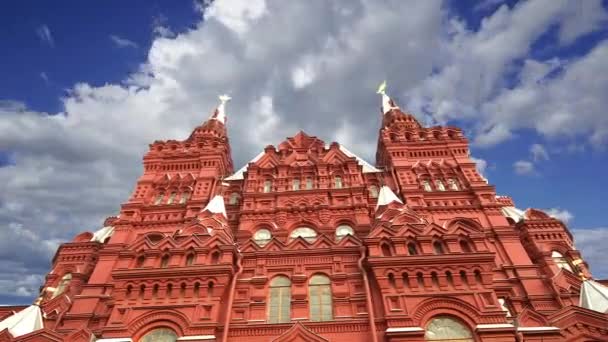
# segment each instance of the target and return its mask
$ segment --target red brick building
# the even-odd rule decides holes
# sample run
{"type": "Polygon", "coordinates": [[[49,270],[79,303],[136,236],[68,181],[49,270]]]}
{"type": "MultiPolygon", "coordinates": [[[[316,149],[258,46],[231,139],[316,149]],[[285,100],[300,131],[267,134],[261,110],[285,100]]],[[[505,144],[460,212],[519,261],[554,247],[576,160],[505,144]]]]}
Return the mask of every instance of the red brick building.
{"type": "Polygon", "coordinates": [[[107,219],[100,231],[83,233],[59,247],[37,303],[12,316],[8,309],[0,310],[0,341],[272,341],[608,341],[608,289],[593,280],[565,224],[538,210],[519,211],[509,197],[495,195],[495,189],[477,170],[469,152],[467,139],[458,127],[424,127],[411,115],[403,112],[381,91],[383,100],[375,166],[370,165],[338,143],[328,144],[302,131],[275,146],[268,146],[243,168],[234,172],[225,116],[225,96],[211,118],[196,128],[186,141],[155,141],[143,159],[144,172],[118,216],[107,219]]]}

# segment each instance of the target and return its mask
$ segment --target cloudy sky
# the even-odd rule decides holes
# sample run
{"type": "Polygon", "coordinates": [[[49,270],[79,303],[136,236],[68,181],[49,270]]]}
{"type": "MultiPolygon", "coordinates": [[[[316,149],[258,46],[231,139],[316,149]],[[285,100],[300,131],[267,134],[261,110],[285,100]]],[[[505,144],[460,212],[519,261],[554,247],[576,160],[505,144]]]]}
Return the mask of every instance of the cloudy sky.
{"type": "Polygon", "coordinates": [[[155,139],[183,139],[214,110],[218,94],[228,92],[234,99],[229,105],[229,132],[236,166],[242,165],[267,144],[277,144],[302,129],[327,141],[337,140],[373,163],[379,116],[378,84],[386,78],[391,96],[426,124],[451,124],[465,128],[480,168],[499,193],[512,196],[519,208],[540,207],[567,222],[596,277],[608,278],[608,259],[605,178],[608,168],[608,3],[594,0],[477,1],[397,1],[347,0],[341,1],[223,0],[212,3],[184,1],[112,1],[94,3],[78,1],[40,2],[34,7],[15,1],[0,10],[2,50],[0,64],[0,303],[29,303],[35,295],[58,244],[81,231],[98,229],[106,216],[115,215],[141,173],[141,156],[155,139]]]}

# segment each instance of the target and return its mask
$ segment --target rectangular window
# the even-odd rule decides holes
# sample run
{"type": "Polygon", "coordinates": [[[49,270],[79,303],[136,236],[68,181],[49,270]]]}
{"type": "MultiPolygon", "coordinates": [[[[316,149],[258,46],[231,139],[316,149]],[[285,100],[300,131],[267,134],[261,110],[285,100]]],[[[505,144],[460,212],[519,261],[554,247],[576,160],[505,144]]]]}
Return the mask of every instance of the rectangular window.
{"type": "Polygon", "coordinates": [[[299,190],[300,190],[300,180],[298,179],[294,179],[292,185],[292,190],[296,191],[299,190]]]}
{"type": "Polygon", "coordinates": [[[270,298],[268,318],[268,323],[285,323],[290,322],[290,299],[291,301],[290,287],[283,286],[281,287],[274,287],[270,288],[270,298]]]}
{"type": "Polygon", "coordinates": [[[313,189],[313,182],[312,177],[311,179],[310,177],[306,179],[306,189],[308,190],[313,189]]]}
{"type": "Polygon", "coordinates": [[[270,180],[266,180],[264,183],[263,193],[267,193],[271,192],[272,186],[272,182],[270,180]]]}

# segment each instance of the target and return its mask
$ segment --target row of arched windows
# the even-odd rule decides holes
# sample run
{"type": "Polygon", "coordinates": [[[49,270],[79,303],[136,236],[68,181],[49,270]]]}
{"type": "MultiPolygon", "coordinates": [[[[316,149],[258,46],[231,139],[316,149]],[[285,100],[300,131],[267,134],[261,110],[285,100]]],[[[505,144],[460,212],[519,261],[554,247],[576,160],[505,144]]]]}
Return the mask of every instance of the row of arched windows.
{"type": "MultiPolygon", "coordinates": [[[[381,255],[389,257],[394,255],[394,249],[392,245],[389,241],[382,241],[380,244],[381,255]]],[[[434,254],[440,255],[446,253],[445,243],[440,239],[436,239],[432,245],[434,254]]],[[[460,250],[465,253],[470,253],[474,252],[474,248],[471,242],[461,238],[459,241],[460,250]]],[[[408,255],[418,255],[420,250],[417,243],[415,241],[411,241],[407,243],[407,247],[408,255]]]]}
{"type": "MultiPolygon", "coordinates": [[[[312,177],[306,177],[302,185],[302,181],[299,179],[293,179],[291,183],[291,190],[298,191],[304,189],[309,190],[314,188],[314,183],[312,177]]],[[[333,176],[333,188],[338,189],[344,188],[345,186],[342,176],[333,176]]],[[[273,191],[273,181],[268,179],[264,181],[262,189],[263,193],[268,193],[273,191]]]]}
{"type": "MultiPolygon", "coordinates": [[[[299,227],[291,231],[289,237],[289,241],[292,241],[297,238],[300,237],[310,243],[314,243],[318,235],[316,231],[309,227],[299,227]]],[[[256,231],[253,235],[253,239],[256,244],[262,247],[266,245],[272,238],[272,234],[270,230],[266,228],[261,228],[256,231]]],[[[337,227],[336,226],[335,235],[336,242],[341,240],[348,235],[354,235],[354,230],[350,225],[342,224],[337,227]]]]}
{"type": "MultiPolygon", "coordinates": [[[[469,278],[469,276],[465,270],[461,270],[458,274],[453,275],[451,271],[447,271],[444,273],[445,279],[445,286],[454,287],[454,276],[459,277],[459,284],[464,287],[473,286],[474,284],[481,285],[483,284],[483,278],[480,270],[473,270],[473,278],[469,278]]],[[[417,288],[421,289],[425,288],[424,275],[421,271],[412,276],[406,272],[401,273],[401,281],[403,288],[407,289],[410,288],[417,288]]],[[[437,289],[441,286],[439,280],[440,274],[434,271],[430,273],[431,286],[437,289]]],[[[397,280],[393,272],[389,272],[387,275],[389,286],[395,290],[397,287],[397,280]]]]}
{"type": "MultiPolygon", "coordinates": [[[[329,321],[333,320],[333,311],[331,285],[329,277],[322,274],[316,274],[311,277],[308,283],[309,317],[310,321],[329,321]]],[[[270,323],[286,323],[291,321],[291,283],[290,279],[284,276],[277,276],[270,281],[267,314],[267,321],[270,323]]]]}
{"type": "Polygon", "coordinates": [[[434,183],[427,179],[423,179],[421,182],[421,186],[424,190],[428,192],[436,190],[439,191],[449,191],[447,190],[457,191],[461,190],[457,180],[453,178],[448,178],[446,182],[440,179],[435,179],[434,183]]]}
{"type": "MultiPolygon", "coordinates": [[[[189,266],[193,265],[196,259],[196,252],[192,251],[186,254],[184,261],[183,266],[189,266]]],[[[171,256],[167,253],[161,257],[158,267],[163,268],[169,268],[171,256]]],[[[210,264],[218,264],[220,260],[221,254],[219,251],[215,251],[210,254],[209,261],[210,264]]],[[[136,258],[135,264],[135,268],[140,268],[144,267],[146,259],[145,255],[141,255],[136,258]]]]}
{"type": "MultiPolygon", "coordinates": [[[[214,290],[215,286],[213,281],[208,281],[205,293],[203,291],[199,282],[194,283],[192,293],[187,295],[187,284],[182,282],[179,288],[174,289],[174,285],[170,283],[165,286],[162,290],[162,292],[159,284],[153,284],[150,294],[152,299],[163,298],[171,298],[178,294],[180,298],[188,297],[201,298],[205,295],[209,298],[214,297],[214,290]]],[[[125,297],[127,299],[135,299],[133,298],[143,299],[146,292],[146,285],[143,284],[139,286],[138,291],[131,285],[126,286],[125,297]]]]}
{"type": "Polygon", "coordinates": [[[178,199],[178,192],[176,191],[172,191],[174,192],[170,192],[168,196],[165,196],[165,193],[159,193],[155,198],[153,203],[154,205],[169,204],[173,204],[177,203],[182,204],[186,203],[187,201],[190,197],[191,191],[187,191],[181,192],[178,199]]]}

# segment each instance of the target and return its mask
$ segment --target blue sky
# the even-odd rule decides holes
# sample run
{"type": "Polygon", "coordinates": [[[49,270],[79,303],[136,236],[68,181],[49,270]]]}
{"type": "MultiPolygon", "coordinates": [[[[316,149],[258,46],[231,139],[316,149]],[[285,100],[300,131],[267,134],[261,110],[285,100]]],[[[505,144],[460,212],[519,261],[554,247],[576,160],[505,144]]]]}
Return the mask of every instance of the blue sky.
{"type": "Polygon", "coordinates": [[[215,108],[218,93],[228,92],[235,98],[229,105],[229,131],[236,165],[242,165],[267,144],[275,144],[302,129],[327,141],[337,140],[373,163],[379,116],[379,100],[374,91],[380,81],[387,78],[391,97],[425,122],[463,126],[470,139],[474,157],[499,194],[512,196],[519,208],[542,208],[567,221],[596,276],[608,279],[608,266],[601,261],[608,256],[600,242],[608,236],[603,178],[607,174],[608,106],[608,1],[428,1],[420,2],[382,1],[292,2],[253,0],[218,1],[207,7],[191,1],[140,1],[95,3],[75,1],[5,3],[1,7],[0,102],[0,185],[0,283],[0,303],[28,303],[34,296],[57,245],[81,231],[98,229],[106,216],[115,215],[141,171],[141,156],[155,139],[182,139],[215,108]]]}

